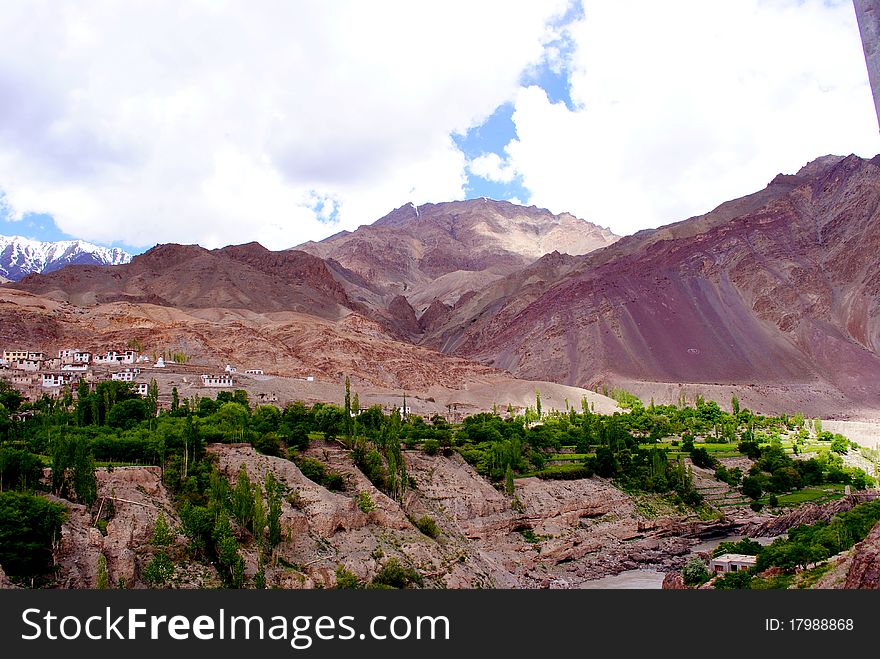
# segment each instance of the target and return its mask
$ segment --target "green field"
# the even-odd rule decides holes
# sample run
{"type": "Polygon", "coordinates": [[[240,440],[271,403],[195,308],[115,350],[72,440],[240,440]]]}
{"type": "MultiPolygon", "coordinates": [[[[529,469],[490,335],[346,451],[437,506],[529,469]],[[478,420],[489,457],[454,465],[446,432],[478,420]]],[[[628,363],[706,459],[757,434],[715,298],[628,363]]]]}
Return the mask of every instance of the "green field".
{"type": "MultiPolygon", "coordinates": [[[[777,498],[780,506],[797,506],[807,502],[811,503],[822,504],[840,498],[844,496],[844,486],[839,484],[829,484],[821,486],[804,488],[790,493],[778,495],[777,498]]],[[[758,500],[766,505],[768,504],[769,494],[758,500]]]]}

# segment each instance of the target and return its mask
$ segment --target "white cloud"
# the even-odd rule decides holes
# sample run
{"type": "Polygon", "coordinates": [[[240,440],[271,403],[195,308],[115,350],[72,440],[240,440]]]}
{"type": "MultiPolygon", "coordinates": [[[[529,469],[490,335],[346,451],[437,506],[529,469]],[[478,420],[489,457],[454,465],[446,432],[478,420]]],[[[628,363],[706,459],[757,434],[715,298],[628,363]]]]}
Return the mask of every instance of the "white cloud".
{"type": "Polygon", "coordinates": [[[97,0],[83,3],[8,2],[0,13],[0,187],[15,213],[50,212],[62,231],[96,241],[122,240],[138,247],[171,240],[213,246],[256,239],[275,249],[375,220],[397,204],[462,198],[467,162],[449,137],[484,121],[499,105],[516,97],[520,72],[541,59],[551,34],[545,23],[566,8],[562,0],[419,3],[397,1],[357,2],[181,2],[121,3],[97,0]],[[325,222],[335,209],[339,225],[328,228],[325,222]]]}
{"type": "Polygon", "coordinates": [[[880,141],[852,2],[738,0],[726,3],[694,1],[585,2],[585,18],[569,28],[576,48],[571,56],[571,94],[575,110],[550,102],[542,89],[531,87],[519,90],[513,116],[518,138],[506,146],[506,161],[487,160],[484,177],[515,171],[531,194],[530,202],[559,212],[569,211],[625,234],[707,211],[719,203],[760,189],[778,172],[792,173],[810,160],[828,153],[874,155],[880,151],[880,141]]]}
{"type": "Polygon", "coordinates": [[[506,162],[496,153],[492,152],[477,157],[469,162],[468,167],[471,173],[490,181],[501,183],[509,183],[513,181],[515,174],[513,166],[506,162]]]}

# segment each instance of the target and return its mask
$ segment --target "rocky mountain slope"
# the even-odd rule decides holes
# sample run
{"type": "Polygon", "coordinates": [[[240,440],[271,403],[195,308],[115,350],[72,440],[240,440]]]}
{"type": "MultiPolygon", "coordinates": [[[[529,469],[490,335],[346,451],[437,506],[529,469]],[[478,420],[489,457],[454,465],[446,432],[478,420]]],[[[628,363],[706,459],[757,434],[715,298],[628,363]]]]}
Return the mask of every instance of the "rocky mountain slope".
{"type": "Polygon", "coordinates": [[[129,254],[118,248],[106,248],[79,240],[48,242],[37,241],[17,236],[0,236],[0,284],[3,279],[16,281],[32,273],[42,273],[55,271],[68,265],[82,264],[117,265],[127,263],[132,259],[129,254]]]}
{"type": "MultiPolygon", "coordinates": [[[[745,405],[766,412],[803,410],[812,415],[873,416],[880,407],[880,261],[880,160],[826,155],[791,175],[779,175],[764,189],[689,220],[619,239],[605,230],[569,216],[487,200],[400,207],[372,225],[283,252],[271,252],[254,243],[209,251],[196,246],[160,245],[123,266],[75,266],[22,279],[15,287],[79,310],[74,314],[110,318],[118,302],[136,305],[128,330],[145,317],[174,325],[154,343],[174,341],[201,353],[331,373],[358,372],[376,384],[428,382],[436,373],[443,383],[498,368],[524,380],[556,382],[581,387],[624,386],[646,399],[670,402],[699,393],[725,402],[735,393],[745,405]],[[438,352],[457,358],[454,369],[438,352]]],[[[50,313],[48,324],[19,311],[8,315],[7,336],[48,336],[66,332],[50,313]]],[[[88,342],[84,323],[76,331],[88,342]]]]}
{"type": "Polygon", "coordinates": [[[575,258],[549,257],[474,294],[464,314],[449,313],[445,323],[433,328],[433,346],[507,370],[522,377],[539,378],[589,387],[598,383],[690,383],[805,387],[807,402],[818,403],[830,393],[834,406],[880,407],[880,297],[880,264],[875,257],[880,245],[880,162],[851,157],[822,157],[793,176],[779,176],[763,192],[723,205],[711,213],[672,226],[626,238],[604,250],[575,258]]]}

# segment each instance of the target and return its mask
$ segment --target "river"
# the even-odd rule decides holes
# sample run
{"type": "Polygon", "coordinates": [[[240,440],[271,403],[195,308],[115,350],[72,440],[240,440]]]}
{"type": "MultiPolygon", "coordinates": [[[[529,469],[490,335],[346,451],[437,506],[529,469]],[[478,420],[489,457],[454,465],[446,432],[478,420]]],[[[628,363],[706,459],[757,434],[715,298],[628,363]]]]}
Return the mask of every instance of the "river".
{"type": "MultiPolygon", "coordinates": [[[[618,574],[588,581],[581,584],[579,588],[588,589],[661,589],[665,573],[651,569],[636,569],[622,572],[618,574]]],[[[740,535],[729,535],[705,540],[691,547],[691,553],[704,552],[710,552],[724,542],[736,542],[747,536],[740,535]]],[[[762,538],[754,538],[762,545],[770,544],[774,538],[762,538]]]]}
{"type": "Polygon", "coordinates": [[[637,569],[623,572],[619,574],[585,582],[579,586],[584,589],[660,589],[665,575],[661,572],[649,569],[637,569]]]}

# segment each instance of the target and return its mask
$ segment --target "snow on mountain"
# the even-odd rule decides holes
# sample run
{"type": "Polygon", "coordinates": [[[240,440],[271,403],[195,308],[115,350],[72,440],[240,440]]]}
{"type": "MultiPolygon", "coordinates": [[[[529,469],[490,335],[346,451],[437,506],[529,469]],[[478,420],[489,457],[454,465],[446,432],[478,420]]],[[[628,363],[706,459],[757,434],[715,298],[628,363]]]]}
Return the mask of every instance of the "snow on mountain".
{"type": "Polygon", "coordinates": [[[16,236],[0,236],[0,277],[15,281],[20,280],[28,274],[50,272],[72,264],[116,265],[128,263],[132,256],[118,248],[107,248],[80,240],[49,242],[43,242],[16,236]]]}

